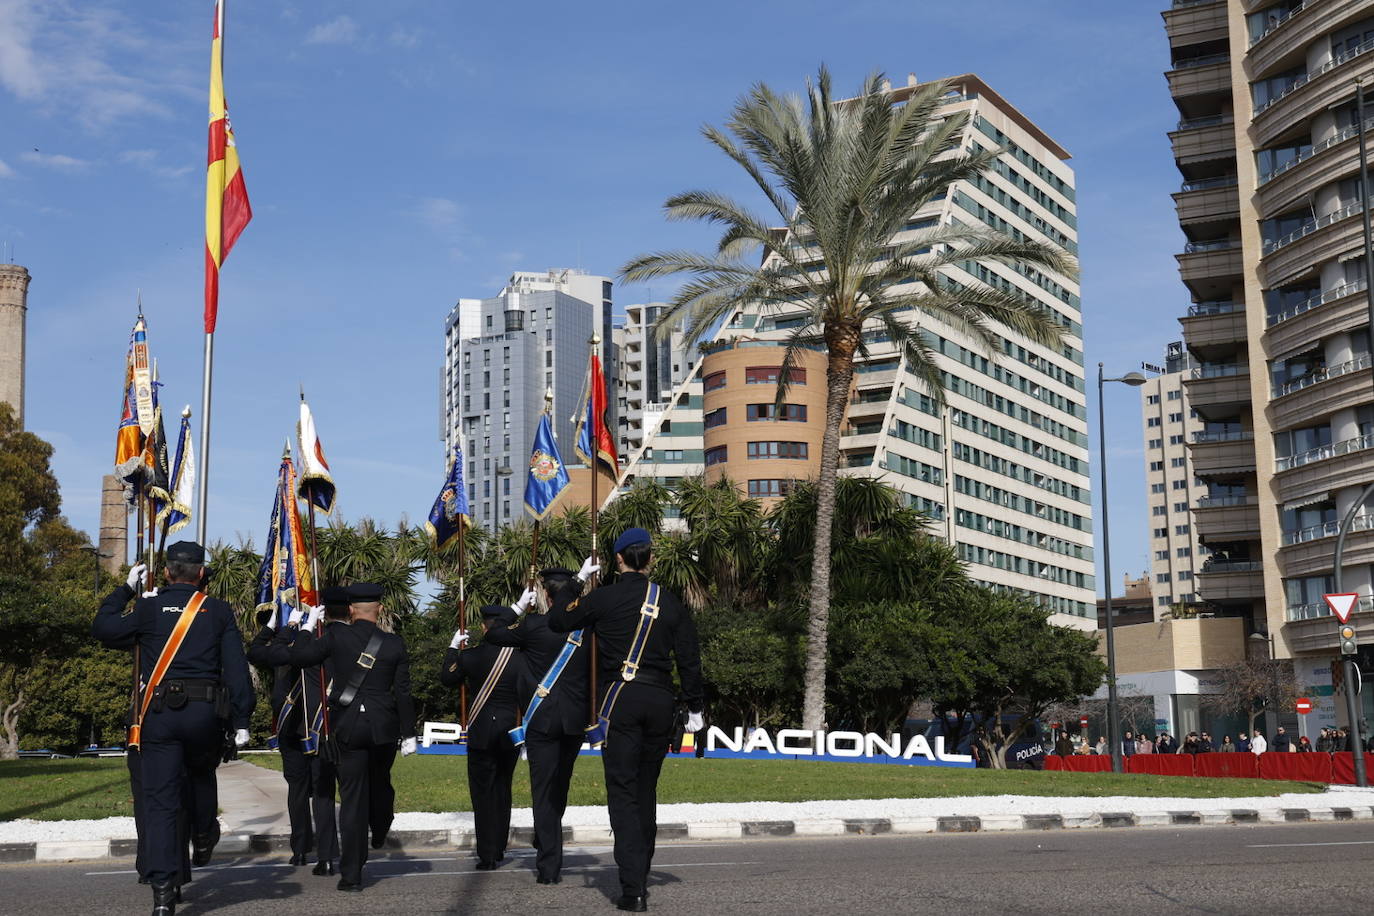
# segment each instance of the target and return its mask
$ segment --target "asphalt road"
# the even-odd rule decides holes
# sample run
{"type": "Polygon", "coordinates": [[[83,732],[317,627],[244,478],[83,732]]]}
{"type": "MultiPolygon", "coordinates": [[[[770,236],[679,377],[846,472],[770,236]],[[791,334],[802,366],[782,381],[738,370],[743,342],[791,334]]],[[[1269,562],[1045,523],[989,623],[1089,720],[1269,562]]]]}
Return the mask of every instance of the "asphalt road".
{"type": "MultiPolygon", "coordinates": [[[[888,836],[661,844],[651,881],[650,911],[668,914],[860,914],[1082,913],[1143,914],[1357,913],[1370,911],[1374,822],[1251,826],[1027,832],[902,837],[888,836]]],[[[562,886],[536,886],[527,851],[494,872],[475,872],[470,856],[421,858],[392,854],[369,863],[364,894],[343,894],[334,889],[334,882],[262,857],[220,861],[198,873],[177,913],[187,916],[297,914],[560,912],[571,914],[616,912],[610,902],[619,893],[608,848],[571,847],[562,886]]],[[[152,894],[116,863],[0,866],[0,912],[32,914],[145,913],[152,894]]]]}

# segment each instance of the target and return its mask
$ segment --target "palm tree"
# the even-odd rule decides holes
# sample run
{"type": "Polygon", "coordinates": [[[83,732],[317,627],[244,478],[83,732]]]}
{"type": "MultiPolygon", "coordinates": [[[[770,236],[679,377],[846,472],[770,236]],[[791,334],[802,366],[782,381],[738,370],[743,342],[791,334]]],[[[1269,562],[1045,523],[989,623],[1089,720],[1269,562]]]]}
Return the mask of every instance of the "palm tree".
{"type": "Polygon", "coordinates": [[[797,348],[823,346],[827,355],[827,410],[817,485],[815,538],[812,553],[803,728],[822,728],[831,566],[830,548],[839,441],[857,357],[866,355],[865,329],[884,332],[935,400],[942,402],[942,382],[935,353],[916,327],[921,316],[931,316],[967,335],[993,356],[1004,332],[1058,350],[1063,329],[1027,298],[972,280],[953,282],[941,270],[970,262],[1030,265],[1072,277],[1074,261],[1057,248],[956,222],[909,232],[906,227],[919,208],[944,194],[952,183],[976,179],[991,168],[999,151],[963,151],[968,115],[942,108],[950,84],[938,81],[917,87],[898,105],[879,74],[869,76],[855,100],[833,100],[830,73],[822,66],[805,99],[784,97],[760,83],[738,102],[724,130],[707,126],[703,135],[747,173],[772,209],[768,220],[721,193],[699,190],[676,195],[665,203],[667,218],[701,220],[724,228],[715,252],[666,251],[639,256],[621,270],[626,281],[643,282],[678,273],[689,276],[658,320],[655,330],[662,335],[685,320],[688,346],[698,343],[738,309],[751,308],[803,318],[789,336],[776,399],[782,403],[797,348]]]}

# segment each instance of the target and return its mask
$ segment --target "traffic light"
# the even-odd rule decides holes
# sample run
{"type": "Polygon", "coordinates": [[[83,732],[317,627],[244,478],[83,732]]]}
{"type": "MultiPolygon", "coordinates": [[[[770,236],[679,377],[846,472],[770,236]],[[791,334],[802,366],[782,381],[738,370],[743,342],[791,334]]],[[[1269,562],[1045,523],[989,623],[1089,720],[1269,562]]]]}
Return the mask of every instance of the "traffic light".
{"type": "Polygon", "coordinates": [[[1340,624],[1339,632],[1341,655],[1354,655],[1358,654],[1358,650],[1355,627],[1350,623],[1340,624]]]}

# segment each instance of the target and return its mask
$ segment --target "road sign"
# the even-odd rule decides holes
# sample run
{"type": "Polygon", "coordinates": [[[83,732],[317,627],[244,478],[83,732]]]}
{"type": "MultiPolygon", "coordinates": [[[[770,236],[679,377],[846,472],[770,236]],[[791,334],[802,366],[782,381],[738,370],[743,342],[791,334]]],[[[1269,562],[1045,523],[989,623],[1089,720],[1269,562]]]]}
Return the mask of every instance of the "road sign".
{"type": "Polygon", "coordinates": [[[1359,597],[1359,593],[1334,593],[1322,595],[1324,599],[1333,613],[1341,623],[1347,623],[1359,597]]]}
{"type": "Polygon", "coordinates": [[[1088,728],[1089,722],[1089,717],[1086,715],[1082,715],[1079,721],[1080,727],[1085,730],[1088,728]]]}
{"type": "Polygon", "coordinates": [[[1295,700],[1295,709],[1298,714],[1305,715],[1311,712],[1313,708],[1312,701],[1308,698],[1302,697],[1295,700]]]}

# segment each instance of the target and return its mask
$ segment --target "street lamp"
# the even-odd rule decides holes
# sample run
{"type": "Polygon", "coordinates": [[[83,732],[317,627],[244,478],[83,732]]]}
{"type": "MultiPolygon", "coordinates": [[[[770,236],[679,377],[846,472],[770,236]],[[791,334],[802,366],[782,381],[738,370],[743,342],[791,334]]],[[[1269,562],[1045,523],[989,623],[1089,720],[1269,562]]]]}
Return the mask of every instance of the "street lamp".
{"type": "Polygon", "coordinates": [[[1098,363],[1099,447],[1103,549],[1105,609],[1106,649],[1108,672],[1108,738],[1114,772],[1123,772],[1118,699],[1116,681],[1116,665],[1114,641],[1112,599],[1111,593],[1113,585],[1110,566],[1110,550],[1105,426],[1105,412],[1103,402],[1103,388],[1105,382],[1120,382],[1136,388],[1147,382],[1147,378],[1139,372],[1131,372],[1119,378],[1104,378],[1103,363],[1098,363]]]}

